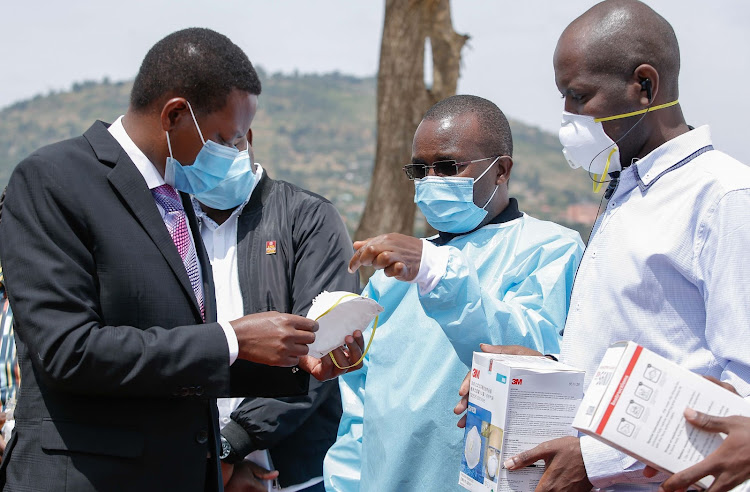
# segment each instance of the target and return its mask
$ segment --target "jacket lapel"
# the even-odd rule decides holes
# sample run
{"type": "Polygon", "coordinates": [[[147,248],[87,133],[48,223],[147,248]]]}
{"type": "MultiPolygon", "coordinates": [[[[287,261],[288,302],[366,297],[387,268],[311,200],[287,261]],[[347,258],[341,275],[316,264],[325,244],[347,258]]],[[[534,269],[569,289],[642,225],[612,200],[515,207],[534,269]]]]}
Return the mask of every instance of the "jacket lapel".
{"type": "MultiPolygon", "coordinates": [[[[98,121],[84,134],[100,160],[114,164],[113,170],[107,175],[110,181],[159,250],[178,279],[193,307],[195,313],[200,320],[200,309],[183,262],[158,210],[154,198],[143,177],[126,153],[109,133],[104,123],[98,121]]],[[[203,258],[199,256],[199,261],[204,262],[203,258]]]]}

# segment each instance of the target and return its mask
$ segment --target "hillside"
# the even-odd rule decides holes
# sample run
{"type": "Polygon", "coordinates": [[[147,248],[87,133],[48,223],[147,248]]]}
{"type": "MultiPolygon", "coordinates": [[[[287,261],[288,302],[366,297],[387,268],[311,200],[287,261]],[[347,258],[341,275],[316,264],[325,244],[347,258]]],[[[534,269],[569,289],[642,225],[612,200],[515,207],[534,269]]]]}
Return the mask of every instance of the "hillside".
{"type": "MultiPolygon", "coordinates": [[[[375,148],[375,79],[350,77],[338,74],[312,75],[267,74],[259,70],[263,85],[259,111],[253,124],[255,156],[272,177],[289,181],[329,198],[344,216],[350,231],[355,229],[363,208],[369,186],[375,148]]],[[[110,122],[126,110],[131,83],[105,81],[76,83],[69,91],[37,96],[0,110],[0,188],[5,186],[14,166],[37,147],[80,134],[96,119],[110,122]]],[[[591,184],[582,172],[572,173],[564,162],[557,137],[519,122],[511,121],[515,147],[511,194],[519,199],[522,209],[532,215],[566,224],[588,234],[598,200],[591,192],[591,184]]]]}

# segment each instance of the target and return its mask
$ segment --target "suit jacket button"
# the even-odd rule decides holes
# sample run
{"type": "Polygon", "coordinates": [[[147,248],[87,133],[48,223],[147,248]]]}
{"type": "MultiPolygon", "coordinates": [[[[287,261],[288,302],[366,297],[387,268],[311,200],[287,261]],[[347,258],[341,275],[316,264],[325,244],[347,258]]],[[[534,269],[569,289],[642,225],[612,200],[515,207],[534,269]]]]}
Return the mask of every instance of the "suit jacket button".
{"type": "Polygon", "coordinates": [[[185,387],[182,387],[180,391],[180,396],[184,397],[189,395],[189,388],[185,387]]]}
{"type": "Polygon", "coordinates": [[[197,432],[195,440],[200,444],[204,444],[207,442],[208,438],[208,433],[206,430],[202,430],[198,432],[197,432]]]}
{"type": "Polygon", "coordinates": [[[204,392],[204,388],[203,390],[202,386],[197,386],[195,389],[195,393],[193,393],[197,396],[202,396],[204,392]]]}

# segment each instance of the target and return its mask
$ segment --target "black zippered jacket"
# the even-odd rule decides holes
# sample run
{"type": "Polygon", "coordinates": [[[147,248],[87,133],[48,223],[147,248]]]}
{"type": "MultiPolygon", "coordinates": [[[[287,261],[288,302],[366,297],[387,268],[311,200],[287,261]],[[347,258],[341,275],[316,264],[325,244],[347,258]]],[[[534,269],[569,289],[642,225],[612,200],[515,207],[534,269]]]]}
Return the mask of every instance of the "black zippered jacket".
{"type": "MultiPolygon", "coordinates": [[[[347,266],[353,254],[352,243],[341,217],[333,205],[326,199],[289,183],[271,179],[264,168],[263,176],[238,219],[237,248],[239,279],[245,314],[275,311],[305,316],[315,296],[325,290],[360,292],[358,275],[348,273],[347,266]]],[[[285,488],[322,475],[322,463],[326,452],[335,441],[342,410],[337,380],[321,383],[310,377],[309,394],[303,397],[269,398],[247,398],[232,414],[222,433],[232,446],[235,455],[243,456],[256,449],[269,449],[274,467],[280,472],[279,481],[285,488]]]]}

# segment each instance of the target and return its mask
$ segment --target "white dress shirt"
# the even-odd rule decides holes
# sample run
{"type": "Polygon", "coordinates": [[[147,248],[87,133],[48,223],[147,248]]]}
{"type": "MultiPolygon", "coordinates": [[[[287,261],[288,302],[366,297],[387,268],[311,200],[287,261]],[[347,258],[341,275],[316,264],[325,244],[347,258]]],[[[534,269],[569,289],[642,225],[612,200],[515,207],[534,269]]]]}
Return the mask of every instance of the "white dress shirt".
{"type": "MultiPolygon", "coordinates": [[[[607,347],[617,341],[632,340],[698,374],[713,376],[732,384],[745,399],[750,393],[750,264],[746,257],[750,241],[750,168],[711,147],[710,129],[704,126],[669,141],[621,172],[619,184],[596,225],[575,279],[560,357],[561,361],[585,370],[587,387],[607,347]]],[[[656,489],[658,484],[645,485],[656,480],[642,477],[643,464],[585,435],[581,440],[581,449],[589,478],[596,487],[624,490],[656,489]]]]}
{"type": "MultiPolygon", "coordinates": [[[[107,129],[123,149],[134,164],[145,180],[149,190],[156,188],[166,183],[162,176],[153,164],[144,153],[140,150],[127,133],[122,123],[123,116],[121,116],[107,129]]],[[[220,322],[221,326],[224,331],[229,349],[229,361],[230,365],[236,360],[238,353],[238,343],[236,335],[228,321],[220,322]]],[[[157,207],[164,221],[166,213],[163,208],[159,203],[155,201],[157,207]]],[[[185,225],[187,225],[191,242],[193,242],[193,237],[189,222],[185,225]]],[[[200,280],[202,284],[202,273],[199,268],[200,280]]],[[[242,315],[235,318],[230,318],[230,320],[236,319],[242,315]]]]}

